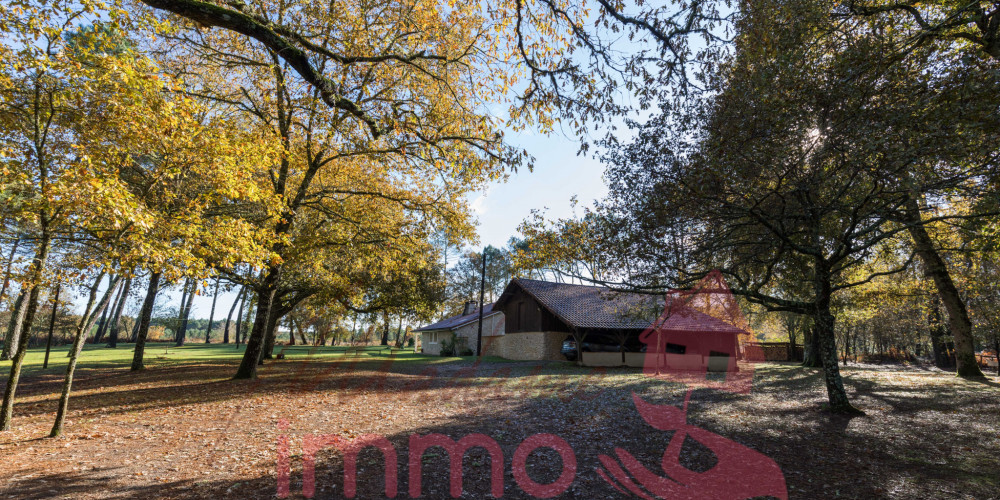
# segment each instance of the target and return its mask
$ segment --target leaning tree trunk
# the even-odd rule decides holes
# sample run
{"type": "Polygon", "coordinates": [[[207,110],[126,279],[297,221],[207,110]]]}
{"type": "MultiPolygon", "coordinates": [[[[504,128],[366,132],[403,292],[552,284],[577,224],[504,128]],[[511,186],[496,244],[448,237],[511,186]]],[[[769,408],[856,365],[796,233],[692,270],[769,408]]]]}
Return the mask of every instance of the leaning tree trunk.
{"type": "Polygon", "coordinates": [[[61,282],[57,282],[53,297],[53,301],[47,335],[45,352],[43,364],[43,369],[47,369],[48,365],[54,332],[55,322],[58,310],[59,302],[59,296],[61,292],[61,282]]]}
{"type": "Polygon", "coordinates": [[[17,345],[19,344],[19,337],[26,310],[26,306],[27,290],[22,289],[19,293],[14,305],[10,318],[4,341],[4,347],[0,359],[4,360],[8,360],[12,358],[16,352],[17,345]]]}
{"type": "Polygon", "coordinates": [[[15,256],[21,240],[17,237],[13,243],[11,249],[5,268],[2,286],[0,286],[0,305],[3,301],[10,284],[10,279],[12,272],[12,267],[15,256]]]}
{"type": "Polygon", "coordinates": [[[955,342],[956,375],[965,378],[976,378],[984,376],[976,360],[971,322],[966,305],[951,277],[945,262],[937,250],[923,223],[917,199],[912,196],[908,201],[904,214],[907,220],[909,233],[914,241],[914,249],[924,264],[926,274],[932,277],[942,302],[948,314],[950,330],[955,342]]]}
{"type": "Polygon", "coordinates": [[[117,277],[109,283],[109,287],[97,305],[97,309],[91,312],[103,274],[103,270],[89,292],[88,303],[78,325],[73,345],[70,350],[70,355],[55,421],[49,437],[58,437],[62,432],[65,419],[68,408],[68,403],[76,366],[82,349],[86,339],[86,333],[93,325],[94,316],[99,312],[106,310],[111,298],[113,290],[118,286],[121,276],[117,277]]]}
{"type": "Polygon", "coordinates": [[[835,413],[856,414],[863,414],[863,412],[854,407],[848,399],[839,370],[834,325],[835,320],[830,307],[832,288],[830,268],[826,262],[817,257],[815,265],[815,319],[816,345],[823,367],[824,377],[831,412],[835,413]]]}
{"type": "Polygon", "coordinates": [[[38,300],[43,274],[46,266],[50,248],[51,238],[47,230],[43,228],[37,251],[32,263],[28,281],[30,287],[24,319],[20,329],[17,349],[12,358],[12,362],[0,413],[0,431],[5,431],[10,429],[14,399],[30,335],[30,331],[38,305],[38,300]]]}
{"type": "MultiPolygon", "coordinates": [[[[120,289],[114,298],[111,306],[105,309],[101,317],[101,319],[96,332],[92,341],[93,344],[98,344],[103,338],[109,326],[109,319],[113,319],[113,315],[121,298],[120,289]],[[109,313],[111,314],[112,318],[108,318],[109,313]]],[[[111,280],[115,280],[116,278],[112,276],[111,280]]]]}
{"type": "Polygon", "coordinates": [[[223,343],[227,345],[230,341],[229,332],[230,330],[230,326],[233,314],[242,297],[246,287],[242,287],[238,293],[231,307],[228,315],[226,320],[223,332],[223,343]]]}
{"type": "Polygon", "coordinates": [[[132,364],[131,363],[130,371],[138,371],[144,369],[144,348],[147,340],[152,311],[154,306],[156,296],[159,290],[159,283],[162,276],[162,272],[152,272],[150,277],[146,295],[137,322],[137,331],[132,364]]]}
{"type": "Polygon", "coordinates": [[[183,318],[184,306],[187,300],[188,282],[186,277],[182,285],[182,295],[180,305],[178,309],[178,315],[176,318],[175,324],[173,325],[174,339],[175,343],[179,338],[180,326],[183,318]]]}
{"type": "Polygon", "coordinates": [[[212,305],[210,311],[210,315],[206,329],[205,340],[206,344],[210,343],[210,339],[211,335],[214,318],[214,314],[217,300],[218,296],[218,292],[221,278],[217,277],[214,288],[213,295],[212,305]]]}
{"type": "Polygon", "coordinates": [[[267,325],[279,278],[280,268],[273,264],[268,269],[257,292],[256,314],[241,364],[233,378],[238,379],[246,379],[255,378],[258,362],[261,357],[264,347],[267,325]]]}
{"type": "Polygon", "coordinates": [[[121,316],[129,294],[132,282],[132,277],[130,276],[125,282],[120,295],[121,297],[112,316],[112,322],[110,326],[109,341],[108,347],[116,349],[119,335],[121,320],[121,316]]]}
{"type": "Polygon", "coordinates": [[[245,324],[244,317],[244,311],[249,293],[246,286],[244,288],[244,294],[242,300],[241,300],[236,322],[234,336],[235,334],[235,345],[238,347],[241,343],[241,334],[245,324]]]}

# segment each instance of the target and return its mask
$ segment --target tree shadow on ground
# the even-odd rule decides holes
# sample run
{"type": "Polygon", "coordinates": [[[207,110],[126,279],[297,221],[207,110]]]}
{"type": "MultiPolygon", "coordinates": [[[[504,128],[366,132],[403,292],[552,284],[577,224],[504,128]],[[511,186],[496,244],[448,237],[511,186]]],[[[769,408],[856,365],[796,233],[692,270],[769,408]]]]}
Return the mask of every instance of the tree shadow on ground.
{"type": "MultiPolygon", "coordinates": [[[[752,395],[736,395],[701,389],[692,394],[687,422],[751,448],[773,459],[782,468],[791,498],[894,498],[989,497],[996,492],[997,442],[981,439],[983,429],[997,429],[1000,395],[993,386],[976,385],[879,383],[861,371],[844,378],[855,404],[869,412],[868,417],[850,418],[828,414],[818,403],[824,400],[818,370],[784,366],[762,369],[752,395]]],[[[497,443],[503,453],[503,498],[530,498],[512,474],[514,453],[531,435],[553,434],[569,442],[577,462],[575,480],[558,498],[614,498],[623,496],[596,473],[600,454],[613,455],[616,447],[629,451],[650,471],[659,471],[659,463],[673,433],[653,429],[643,420],[632,403],[633,391],[652,403],[680,405],[686,390],[677,385],[644,377],[634,370],[610,371],[619,376],[607,380],[559,365],[480,366],[462,373],[462,365],[434,372],[418,366],[386,365],[384,360],[368,360],[354,364],[328,360],[305,364],[271,363],[263,372],[256,391],[271,394],[294,391],[337,396],[339,402],[370,393],[387,405],[414,405],[429,413],[425,421],[385,436],[397,451],[399,497],[409,497],[411,464],[420,464],[421,494],[427,498],[449,498],[449,456],[442,448],[432,447],[421,458],[409,456],[411,436],[438,433],[454,439],[482,433],[497,443]],[[430,414],[438,406],[476,407],[484,410],[440,419],[430,414]],[[446,388],[459,388],[457,397],[426,397],[446,388]],[[478,382],[492,377],[504,381],[500,386],[478,382]]],[[[62,495],[101,493],[104,498],[146,497],[181,498],[273,498],[278,484],[275,471],[235,480],[186,480],[136,486],[116,484],[114,468],[60,474],[41,471],[29,478],[11,477],[1,491],[30,499],[50,496],[53,483],[62,495]]],[[[249,382],[216,381],[196,383],[197,378],[232,368],[223,364],[183,374],[192,384],[174,384],[152,389],[110,411],[126,411],[124,406],[146,402],[146,409],[192,402],[205,403],[242,397],[249,382]]],[[[492,461],[483,448],[473,448],[462,458],[463,498],[484,498],[491,491],[492,461]]],[[[316,498],[342,498],[345,486],[343,455],[328,447],[316,454],[316,498]]],[[[357,498],[385,498],[385,460],[374,448],[360,452],[357,498]]],[[[291,418],[288,429],[280,432],[290,437],[292,498],[301,497],[303,489],[303,442],[305,434],[317,432],[308,414],[291,418]]],[[[543,451],[529,455],[526,470],[534,482],[553,482],[564,465],[558,455],[543,451]]],[[[708,448],[685,445],[682,464],[696,471],[717,459],[708,448]]],[[[79,398],[81,411],[108,411],[96,395],[93,399],[79,398]]],[[[340,433],[342,428],[329,428],[321,432],[340,433]]]]}

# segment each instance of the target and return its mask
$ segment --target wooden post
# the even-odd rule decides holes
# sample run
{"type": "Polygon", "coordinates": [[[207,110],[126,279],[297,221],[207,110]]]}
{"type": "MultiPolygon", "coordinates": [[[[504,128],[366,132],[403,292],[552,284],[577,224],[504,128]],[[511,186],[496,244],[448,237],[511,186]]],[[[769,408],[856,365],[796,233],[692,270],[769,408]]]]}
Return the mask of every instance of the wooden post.
{"type": "Polygon", "coordinates": [[[484,298],[485,288],[486,257],[486,248],[484,248],[481,257],[482,262],[481,281],[481,287],[479,301],[479,308],[478,327],[477,338],[476,357],[481,356],[482,335],[484,298]]]}

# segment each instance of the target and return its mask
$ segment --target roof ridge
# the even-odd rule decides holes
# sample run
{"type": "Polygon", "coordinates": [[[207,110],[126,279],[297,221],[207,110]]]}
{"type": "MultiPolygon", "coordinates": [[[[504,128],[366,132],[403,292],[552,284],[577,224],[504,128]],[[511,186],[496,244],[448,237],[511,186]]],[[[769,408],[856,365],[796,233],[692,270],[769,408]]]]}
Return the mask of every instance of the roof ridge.
{"type": "Polygon", "coordinates": [[[538,283],[543,283],[563,286],[567,286],[602,289],[610,292],[621,293],[633,293],[639,295],[651,295],[649,294],[644,294],[640,292],[635,292],[624,290],[617,290],[607,286],[597,285],[591,285],[550,281],[518,277],[513,279],[516,281],[530,281],[538,283]]]}

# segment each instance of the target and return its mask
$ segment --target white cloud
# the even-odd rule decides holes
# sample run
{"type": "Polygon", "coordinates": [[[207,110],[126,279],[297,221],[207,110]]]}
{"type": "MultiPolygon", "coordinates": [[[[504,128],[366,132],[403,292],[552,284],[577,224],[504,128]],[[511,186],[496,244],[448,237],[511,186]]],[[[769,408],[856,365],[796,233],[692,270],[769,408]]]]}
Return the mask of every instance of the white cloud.
{"type": "Polygon", "coordinates": [[[492,190],[493,186],[489,186],[485,191],[480,194],[471,202],[470,207],[473,212],[478,215],[482,215],[486,213],[487,209],[488,209],[486,205],[487,198],[492,190]]]}

